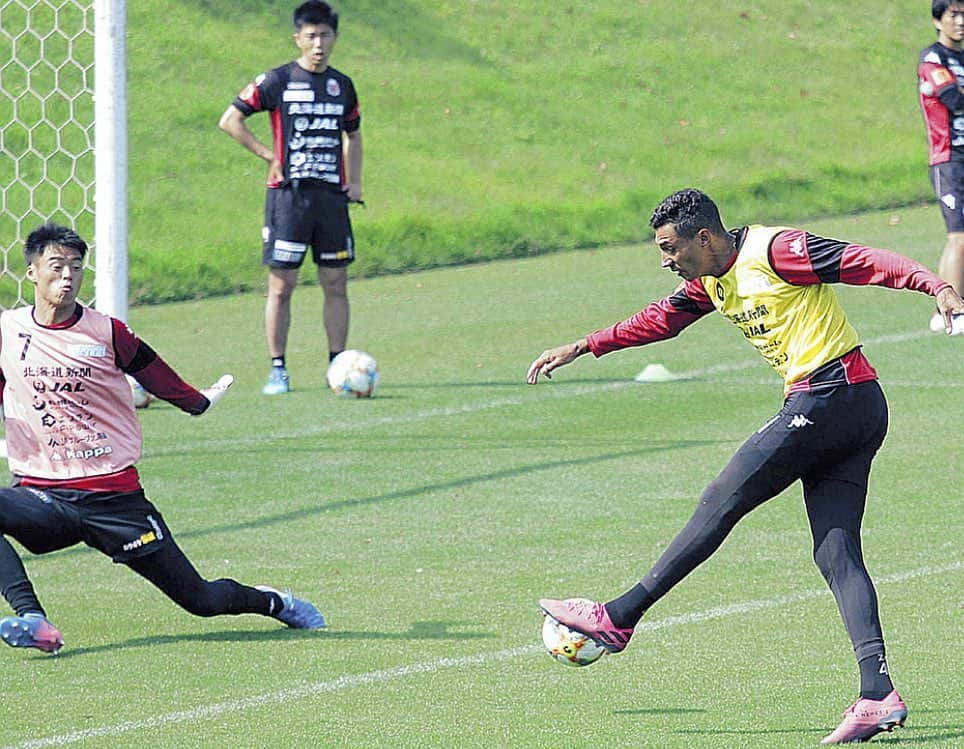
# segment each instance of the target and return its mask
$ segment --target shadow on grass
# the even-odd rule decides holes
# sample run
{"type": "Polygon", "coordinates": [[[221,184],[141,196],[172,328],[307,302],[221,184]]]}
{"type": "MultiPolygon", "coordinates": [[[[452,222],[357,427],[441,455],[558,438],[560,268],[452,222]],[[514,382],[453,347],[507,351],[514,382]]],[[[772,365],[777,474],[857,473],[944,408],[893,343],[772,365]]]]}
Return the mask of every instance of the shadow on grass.
{"type": "MultiPolygon", "coordinates": [[[[199,538],[244,530],[259,529],[286,523],[305,520],[332,512],[402,500],[408,500],[442,491],[448,491],[495,481],[502,481],[544,471],[590,465],[648,454],[718,444],[724,440],[678,440],[657,445],[631,450],[627,450],[567,460],[551,461],[475,475],[443,482],[432,483],[368,497],[338,500],[309,507],[250,520],[234,519],[228,522],[204,528],[180,532],[173,530],[175,538],[199,538]]],[[[76,546],[71,549],[31,558],[31,565],[44,559],[53,560],[68,555],[89,553],[92,549],[76,546]]]]}
{"type": "MultiPolygon", "coordinates": [[[[952,740],[964,738],[964,725],[951,725],[947,726],[914,726],[902,729],[897,727],[892,733],[882,732],[873,737],[873,743],[884,746],[907,743],[915,745],[935,743],[940,746],[960,746],[956,743],[948,743],[952,740]]],[[[822,728],[774,729],[707,729],[703,730],[693,729],[681,729],[673,732],[677,734],[699,736],[767,736],[784,735],[805,737],[814,734],[826,735],[835,727],[829,725],[822,728]]]]}
{"type": "Polygon", "coordinates": [[[459,626],[472,626],[468,623],[444,621],[422,621],[413,623],[407,632],[352,631],[338,630],[302,630],[286,628],[267,630],[227,630],[138,637],[119,642],[93,646],[72,648],[68,646],[57,656],[57,660],[133,648],[155,647],[186,642],[217,643],[250,643],[317,638],[321,640],[350,640],[383,642],[390,641],[431,640],[452,640],[456,641],[495,638],[495,633],[456,631],[459,626]]]}
{"type": "Polygon", "coordinates": [[[656,708],[624,709],[610,711],[612,715],[665,715],[686,714],[705,713],[706,709],[686,708],[671,708],[656,708]]]}

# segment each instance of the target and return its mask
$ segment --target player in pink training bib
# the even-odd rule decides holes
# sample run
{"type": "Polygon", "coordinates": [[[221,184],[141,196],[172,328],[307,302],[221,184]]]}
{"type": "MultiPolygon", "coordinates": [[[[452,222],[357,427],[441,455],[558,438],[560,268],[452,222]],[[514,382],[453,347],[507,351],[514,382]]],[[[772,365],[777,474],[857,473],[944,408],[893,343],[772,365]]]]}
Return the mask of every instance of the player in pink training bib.
{"type": "Polygon", "coordinates": [[[34,285],[34,305],[0,313],[0,391],[5,419],[6,445],[14,485],[0,490],[0,590],[16,614],[0,619],[0,639],[15,647],[32,647],[55,654],[63,645],[63,636],[48,619],[9,536],[35,554],[45,554],[83,542],[140,574],[188,612],[200,616],[251,613],[274,617],[294,628],[323,628],[324,619],[312,603],[266,586],[250,587],[229,579],[205,580],[175,542],[163,516],[144,494],[135,465],[141,453],[141,434],[127,374],[151,393],[192,415],[203,414],[219,401],[233,380],[228,374],[209,388],[198,390],[185,381],[124,323],[77,302],[82,281],[87,244],[69,228],[48,224],[33,230],[25,242],[26,277],[34,285]]]}

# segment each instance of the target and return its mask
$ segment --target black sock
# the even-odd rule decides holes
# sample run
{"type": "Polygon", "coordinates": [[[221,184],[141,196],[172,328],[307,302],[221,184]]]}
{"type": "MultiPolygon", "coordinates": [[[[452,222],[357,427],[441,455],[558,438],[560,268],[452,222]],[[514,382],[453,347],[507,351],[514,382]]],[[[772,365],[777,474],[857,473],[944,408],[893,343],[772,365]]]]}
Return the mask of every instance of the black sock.
{"type": "Polygon", "coordinates": [[[265,613],[265,615],[277,618],[278,614],[284,609],[284,603],[280,595],[273,591],[259,591],[267,598],[268,604],[268,609],[265,613]]]}
{"type": "Polygon", "coordinates": [[[329,362],[333,361],[342,351],[330,351],[329,354],[329,362]]]}
{"type": "Polygon", "coordinates": [[[654,603],[654,599],[642,584],[640,582],[621,596],[605,604],[606,610],[615,626],[622,629],[634,628],[647,609],[654,603]]]}
{"type": "Polygon", "coordinates": [[[283,356],[272,357],[271,361],[272,367],[285,367],[285,356],[281,355],[283,356]]]}
{"type": "Polygon", "coordinates": [[[867,656],[859,662],[861,688],[860,697],[873,700],[883,700],[894,688],[889,673],[886,656],[882,653],[867,656]]]}

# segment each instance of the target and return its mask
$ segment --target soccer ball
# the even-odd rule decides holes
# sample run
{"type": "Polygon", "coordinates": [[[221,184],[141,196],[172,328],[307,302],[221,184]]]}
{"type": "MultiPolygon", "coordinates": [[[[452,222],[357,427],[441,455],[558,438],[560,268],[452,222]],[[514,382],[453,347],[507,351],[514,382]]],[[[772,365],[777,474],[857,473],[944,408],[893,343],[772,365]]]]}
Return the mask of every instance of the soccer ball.
{"type": "Polygon", "coordinates": [[[127,379],[131,389],[135,409],[147,408],[154,399],[154,396],[150,393],[135,379],[128,375],[127,379]]]}
{"type": "Polygon", "coordinates": [[[564,664],[572,666],[587,666],[595,662],[608,651],[592,639],[578,632],[574,631],[547,614],[544,620],[542,632],[542,639],[549,655],[564,664]]]}
{"type": "Polygon", "coordinates": [[[377,361],[367,353],[357,350],[345,350],[337,355],[328,368],[326,377],[330,389],[339,396],[358,398],[371,397],[375,391],[379,375],[377,361]]]}

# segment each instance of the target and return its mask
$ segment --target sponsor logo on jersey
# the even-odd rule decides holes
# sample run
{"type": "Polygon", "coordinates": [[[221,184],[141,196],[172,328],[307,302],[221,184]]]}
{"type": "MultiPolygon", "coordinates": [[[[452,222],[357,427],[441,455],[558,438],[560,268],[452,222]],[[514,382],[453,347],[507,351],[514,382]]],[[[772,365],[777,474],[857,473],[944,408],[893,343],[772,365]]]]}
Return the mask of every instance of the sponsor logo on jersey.
{"type": "Polygon", "coordinates": [[[787,425],[788,429],[797,429],[814,424],[804,414],[795,414],[787,425]]]}
{"type": "Polygon", "coordinates": [[[103,344],[73,344],[68,347],[68,354],[72,356],[83,357],[102,357],[106,355],[106,346],[103,344]]]}
{"type": "Polygon", "coordinates": [[[795,237],[789,244],[789,252],[795,256],[801,258],[805,256],[806,252],[802,237],[795,237]]]}
{"type": "Polygon", "coordinates": [[[286,87],[289,89],[306,89],[310,88],[310,84],[308,82],[294,81],[289,81],[286,87]]]}
{"type": "Polygon", "coordinates": [[[87,448],[74,450],[70,449],[65,449],[63,459],[52,455],[52,459],[77,460],[87,460],[99,458],[105,455],[109,455],[113,453],[113,448],[109,445],[101,447],[87,448]]]}
{"type": "Polygon", "coordinates": [[[340,86],[337,80],[333,78],[329,78],[326,82],[326,92],[331,96],[336,96],[340,95],[341,91],[340,86]]]}
{"type": "Polygon", "coordinates": [[[761,273],[756,273],[747,278],[738,279],[738,293],[742,296],[749,296],[758,293],[764,292],[771,288],[772,284],[767,276],[761,273]]]}
{"type": "Polygon", "coordinates": [[[936,67],[931,74],[931,80],[935,87],[940,87],[954,80],[954,77],[948,69],[943,67],[936,67]]]}
{"type": "Polygon", "coordinates": [[[311,90],[285,90],[282,97],[283,101],[288,102],[313,102],[315,99],[315,93],[311,90]]]}

